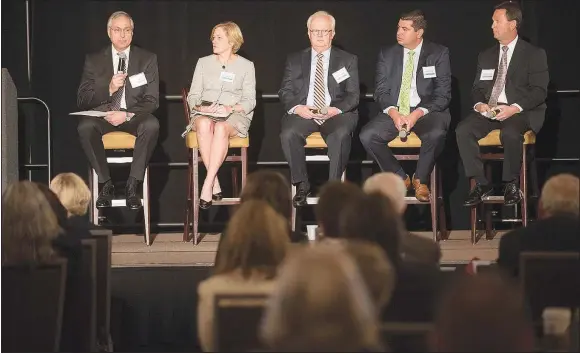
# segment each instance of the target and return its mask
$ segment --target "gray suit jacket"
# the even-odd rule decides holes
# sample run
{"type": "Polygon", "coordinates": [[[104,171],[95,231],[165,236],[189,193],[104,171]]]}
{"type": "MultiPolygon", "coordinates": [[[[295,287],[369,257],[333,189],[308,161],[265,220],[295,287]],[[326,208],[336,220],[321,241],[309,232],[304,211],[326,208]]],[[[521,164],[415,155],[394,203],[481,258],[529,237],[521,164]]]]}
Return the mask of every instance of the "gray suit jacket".
{"type": "MultiPolygon", "coordinates": [[[[340,109],[343,113],[350,112],[356,112],[358,106],[360,95],[358,68],[358,60],[357,56],[332,46],[330,54],[330,60],[328,74],[328,90],[331,98],[331,102],[330,106],[340,109]],[[338,84],[332,74],[344,67],[351,77],[338,84]]],[[[311,57],[311,49],[310,47],[302,51],[290,54],[287,59],[281,86],[278,94],[286,112],[298,105],[305,105],[307,99],[310,81],[311,57]]]]}
{"type": "MultiPolygon", "coordinates": [[[[152,114],[159,106],[159,87],[157,55],[132,45],[130,50],[125,91],[125,98],[128,112],[138,114],[143,113],[152,114]],[[142,72],[146,75],[147,84],[134,88],[130,84],[129,77],[142,72]]],[[[110,44],[104,49],[86,56],[83,72],[77,95],[77,104],[79,109],[86,110],[108,111],[113,98],[109,94],[109,84],[114,72],[112,57],[112,48],[110,44]]]]}

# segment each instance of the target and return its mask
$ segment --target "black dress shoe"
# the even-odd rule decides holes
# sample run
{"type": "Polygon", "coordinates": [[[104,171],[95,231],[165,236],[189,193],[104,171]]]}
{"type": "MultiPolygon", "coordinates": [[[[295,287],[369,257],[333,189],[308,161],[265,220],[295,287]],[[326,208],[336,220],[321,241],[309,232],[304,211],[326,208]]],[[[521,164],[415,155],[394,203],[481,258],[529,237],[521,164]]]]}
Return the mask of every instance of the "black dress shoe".
{"type": "Polygon", "coordinates": [[[493,189],[492,185],[488,184],[489,185],[482,185],[478,183],[470,192],[464,202],[464,206],[473,206],[477,205],[482,202],[482,199],[492,193],[493,189]]]}
{"type": "Polygon", "coordinates": [[[199,206],[201,210],[202,209],[206,210],[210,208],[212,204],[212,201],[206,201],[200,198],[199,202],[199,206]]]}
{"type": "Polygon", "coordinates": [[[108,180],[104,185],[96,201],[96,207],[98,208],[102,208],[111,207],[115,192],[115,188],[114,185],[111,180],[108,180]]]}
{"type": "Polygon", "coordinates": [[[137,190],[139,182],[133,177],[129,177],[126,187],[126,206],[131,209],[136,210],[134,209],[138,209],[142,206],[141,201],[141,200],[137,194],[137,190]]]}
{"type": "Polygon", "coordinates": [[[297,187],[297,191],[296,194],[293,199],[293,204],[294,208],[303,206],[307,204],[307,198],[310,194],[310,187],[308,183],[304,182],[300,182],[297,187]]]}
{"type": "Polygon", "coordinates": [[[217,193],[212,195],[212,200],[215,201],[219,201],[223,199],[223,195],[222,192],[217,193]]]}
{"type": "Polygon", "coordinates": [[[521,190],[520,190],[515,182],[509,182],[505,185],[504,196],[504,205],[509,206],[511,206],[517,204],[522,200],[523,196],[523,194],[521,190]]]}

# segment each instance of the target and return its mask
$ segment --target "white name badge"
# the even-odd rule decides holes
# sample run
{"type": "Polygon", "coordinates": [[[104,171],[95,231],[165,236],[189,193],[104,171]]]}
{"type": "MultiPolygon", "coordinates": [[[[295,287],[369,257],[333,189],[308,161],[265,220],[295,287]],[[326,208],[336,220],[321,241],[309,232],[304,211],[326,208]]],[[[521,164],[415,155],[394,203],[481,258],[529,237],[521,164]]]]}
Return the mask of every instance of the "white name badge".
{"type": "Polygon", "coordinates": [[[436,76],[436,71],[435,66],[425,66],[427,67],[423,67],[423,72],[424,78],[435,78],[436,76]]]}
{"type": "Polygon", "coordinates": [[[226,82],[229,83],[233,83],[235,78],[235,74],[230,72],[228,72],[222,71],[220,75],[220,81],[226,82]]]}
{"type": "Polygon", "coordinates": [[[482,69],[481,73],[480,80],[485,81],[493,80],[495,69],[482,69]]]}
{"type": "Polygon", "coordinates": [[[349,78],[350,78],[350,76],[346,69],[344,67],[339,70],[335,72],[332,74],[338,84],[345,80],[349,78]]]}
{"type": "Polygon", "coordinates": [[[142,71],[141,73],[130,76],[129,79],[132,87],[135,88],[142,86],[147,84],[147,80],[145,75],[142,71]]]}

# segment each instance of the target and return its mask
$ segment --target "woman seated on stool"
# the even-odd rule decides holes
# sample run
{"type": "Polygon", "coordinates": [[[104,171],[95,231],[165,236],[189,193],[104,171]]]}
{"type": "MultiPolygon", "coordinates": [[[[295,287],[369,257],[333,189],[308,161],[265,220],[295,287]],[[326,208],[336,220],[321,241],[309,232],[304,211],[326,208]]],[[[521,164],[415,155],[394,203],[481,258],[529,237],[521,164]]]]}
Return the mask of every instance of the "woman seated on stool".
{"type": "Polygon", "coordinates": [[[195,69],[187,100],[192,112],[193,128],[197,133],[197,139],[202,160],[207,170],[207,174],[201,190],[199,206],[203,209],[208,209],[214,200],[222,200],[221,188],[217,177],[217,173],[227,154],[230,136],[247,137],[256,102],[255,75],[254,63],[236,54],[244,42],[240,28],[234,22],[227,22],[216,25],[212,30],[210,38],[213,46],[213,54],[199,59],[195,69]],[[203,113],[217,115],[225,118],[216,118],[203,113]]]}

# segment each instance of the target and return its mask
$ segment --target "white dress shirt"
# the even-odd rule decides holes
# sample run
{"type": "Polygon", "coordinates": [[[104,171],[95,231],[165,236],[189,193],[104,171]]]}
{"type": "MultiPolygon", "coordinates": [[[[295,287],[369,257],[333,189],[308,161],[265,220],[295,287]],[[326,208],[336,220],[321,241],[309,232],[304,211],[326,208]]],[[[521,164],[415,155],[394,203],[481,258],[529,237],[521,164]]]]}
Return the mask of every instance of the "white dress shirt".
{"type": "MultiPolygon", "coordinates": [[[[313,49],[311,49],[311,62],[310,79],[307,99],[305,104],[309,106],[314,106],[314,89],[316,73],[316,68],[318,59],[317,57],[318,53],[313,49]]],[[[331,101],[331,97],[328,88],[328,74],[330,58],[331,47],[323,52],[323,70],[325,97],[325,106],[330,106],[331,101]]],[[[288,113],[293,114],[297,106],[291,108],[288,113]]]]}
{"type": "MultiPolygon", "coordinates": [[[[113,69],[113,74],[116,74],[117,72],[118,65],[119,61],[119,56],[116,54],[121,53],[115,49],[113,45],[112,47],[112,51],[113,69]]],[[[120,106],[123,109],[127,109],[126,101],[125,96],[125,87],[120,88],[120,90],[123,90],[120,106]]],[[[127,70],[129,65],[130,51],[130,47],[121,52],[124,52],[126,56],[125,65],[126,70],[127,70]]]]}
{"type": "MultiPolygon", "coordinates": [[[[419,59],[421,52],[423,41],[422,39],[419,44],[414,50],[413,76],[411,81],[410,94],[410,107],[416,107],[420,103],[421,99],[418,93],[416,81],[417,81],[417,76],[419,59]]],[[[404,74],[404,68],[406,64],[409,57],[409,53],[411,50],[407,48],[404,48],[403,65],[403,72],[401,76],[401,81],[404,74]]],[[[386,113],[392,108],[398,108],[393,106],[389,106],[382,112],[386,113]]],[[[421,107],[417,107],[420,109],[424,112],[424,115],[428,114],[428,110],[421,107]]],[[[400,90],[397,105],[400,106],[401,92],[403,90],[400,90]]]]}

